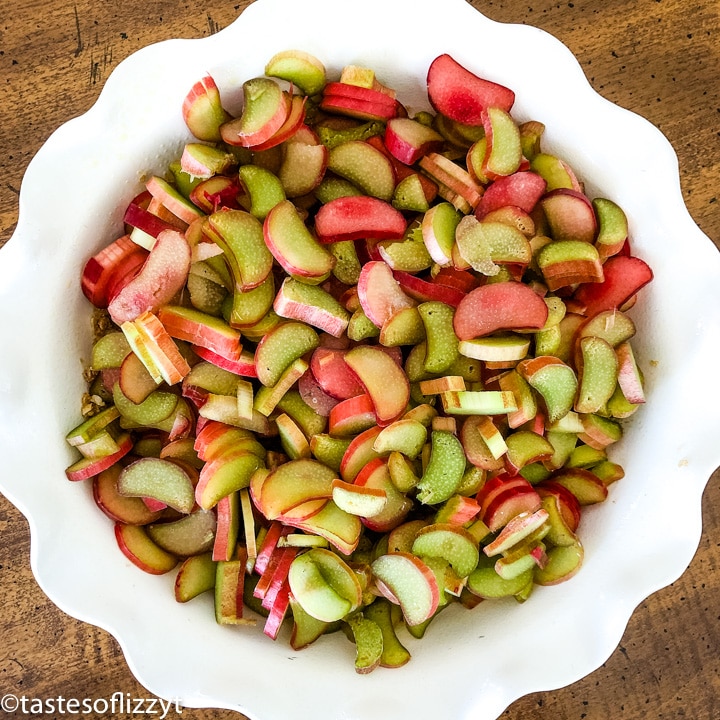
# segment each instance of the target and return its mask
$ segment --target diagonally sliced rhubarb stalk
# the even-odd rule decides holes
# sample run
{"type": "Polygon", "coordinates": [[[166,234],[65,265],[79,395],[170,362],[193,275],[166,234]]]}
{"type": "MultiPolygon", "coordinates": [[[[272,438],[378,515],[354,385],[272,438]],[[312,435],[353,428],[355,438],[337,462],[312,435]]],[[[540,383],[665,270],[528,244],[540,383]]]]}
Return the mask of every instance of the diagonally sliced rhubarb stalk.
{"type": "Polygon", "coordinates": [[[427,77],[428,94],[431,103],[437,111],[457,122],[472,125],[482,125],[482,111],[492,106],[509,111],[514,103],[515,96],[513,91],[501,85],[479,77],[462,66],[447,53],[436,58],[430,66],[427,77]]]}
{"type": "Polygon", "coordinates": [[[330,243],[366,238],[381,239],[401,239],[405,232],[407,223],[402,214],[388,203],[380,199],[367,196],[356,196],[339,198],[322,206],[315,217],[315,230],[321,243],[330,243]]]}
{"type": "Polygon", "coordinates": [[[159,234],[154,246],[138,275],[125,286],[109,303],[108,309],[112,319],[118,325],[136,318],[144,312],[153,311],[170,300],[185,284],[189,272],[191,255],[189,246],[183,234],[175,230],[165,230],[159,234]]]}

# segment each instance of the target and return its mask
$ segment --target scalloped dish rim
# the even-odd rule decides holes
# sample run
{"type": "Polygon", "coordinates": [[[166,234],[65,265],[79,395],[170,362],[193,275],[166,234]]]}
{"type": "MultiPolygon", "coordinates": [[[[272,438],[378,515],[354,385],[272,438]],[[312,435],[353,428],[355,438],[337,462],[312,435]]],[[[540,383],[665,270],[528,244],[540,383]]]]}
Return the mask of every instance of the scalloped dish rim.
{"type": "Polygon", "coordinates": [[[720,397],[720,379],[707,376],[700,394],[693,388],[708,352],[720,345],[720,254],[687,213],[681,194],[676,155],[663,135],[646,120],[605,100],[593,90],[571,52],[552,36],[532,26],[495,23],[462,0],[448,0],[439,16],[437,0],[366,0],[351,33],[339,34],[334,0],[256,0],[227,28],[208,38],[163,41],[132,54],[112,72],[92,109],[57,129],[31,161],[21,187],[19,221],[13,236],[0,253],[0,322],[15,342],[0,358],[0,446],[8,471],[0,479],[0,490],[27,516],[31,529],[31,565],[42,590],[65,612],[115,635],[136,678],[154,694],[189,706],[236,709],[257,720],[365,720],[388,716],[426,720],[443,716],[466,720],[495,720],[509,704],[525,694],[569,685],[599,667],[615,649],[636,606],[652,593],[678,579],[692,559],[701,534],[701,494],[720,457],[711,440],[720,428],[720,411],[702,397],[720,397]],[[216,626],[210,597],[179,606],[172,595],[172,578],[145,576],[118,553],[109,523],[95,507],[87,484],[66,482],[63,472],[72,455],[62,439],[78,414],[83,362],[89,351],[89,311],[78,287],[82,263],[119,229],[123,204],[133,196],[144,173],[160,170],[188,138],[178,109],[192,82],[210,71],[230,104],[238,101],[232,92],[277,51],[297,46],[320,57],[332,73],[348,62],[367,63],[410,104],[423,105],[423,69],[441,51],[517,91],[517,117],[544,121],[550,148],[568,159],[592,194],[603,192],[626,208],[637,253],[652,265],[656,277],[634,309],[650,400],[632,421],[616,455],[628,473],[611,491],[609,501],[589,511],[580,534],[586,549],[586,564],[575,578],[557,587],[539,589],[527,603],[484,603],[472,613],[456,607],[439,617],[422,641],[408,641],[413,658],[404,668],[361,676],[354,672],[351,646],[339,632],[298,653],[290,648],[283,633],[275,644],[257,629],[216,626]],[[669,293],[675,278],[688,276],[703,293],[702,307],[669,293]],[[392,26],[421,39],[411,48],[393,40],[392,26]],[[262,27],[283,15],[272,40],[262,35],[262,27]],[[384,22],[373,30],[373,14],[382,12],[384,22]],[[457,26],[467,31],[442,41],[457,26]]]}

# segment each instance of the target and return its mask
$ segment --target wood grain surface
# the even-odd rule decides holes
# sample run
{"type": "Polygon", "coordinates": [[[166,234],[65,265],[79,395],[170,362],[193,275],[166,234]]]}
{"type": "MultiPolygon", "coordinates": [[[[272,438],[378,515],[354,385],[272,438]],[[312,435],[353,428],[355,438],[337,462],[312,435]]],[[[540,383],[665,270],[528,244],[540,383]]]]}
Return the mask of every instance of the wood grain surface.
{"type": "MultiPolygon", "coordinates": [[[[524,0],[509,1],[473,0],[472,5],[499,21],[534,24],[556,35],[575,53],[592,85],[607,98],[646,117],[664,132],[678,152],[684,198],[695,221],[717,245],[720,238],[720,9],[717,0],[524,0]]],[[[151,0],[71,0],[0,2],[0,246],[11,237],[17,218],[18,193],[27,163],[55,128],[91,107],[112,69],[130,53],[150,43],[167,38],[206,36],[230,24],[248,3],[151,0]]],[[[599,670],[568,688],[530,695],[515,702],[503,715],[504,720],[635,720],[664,719],[715,720],[720,717],[720,476],[716,471],[706,489],[703,508],[704,531],[695,558],[681,579],[643,602],[633,616],[617,650],[599,670]]],[[[108,697],[116,691],[146,698],[149,693],[132,677],[116,641],[105,632],[67,617],[41,592],[30,570],[30,537],[26,520],[0,495],[0,696],[9,692],[35,697],[108,697]]],[[[182,716],[191,720],[242,717],[229,711],[184,709],[182,716]]],[[[658,533],[665,523],[684,522],[682,517],[658,518],[658,533]]],[[[717,358],[708,358],[708,372],[717,372],[717,358]]],[[[679,288],[686,282],[690,293],[693,278],[678,278],[679,288]]]]}

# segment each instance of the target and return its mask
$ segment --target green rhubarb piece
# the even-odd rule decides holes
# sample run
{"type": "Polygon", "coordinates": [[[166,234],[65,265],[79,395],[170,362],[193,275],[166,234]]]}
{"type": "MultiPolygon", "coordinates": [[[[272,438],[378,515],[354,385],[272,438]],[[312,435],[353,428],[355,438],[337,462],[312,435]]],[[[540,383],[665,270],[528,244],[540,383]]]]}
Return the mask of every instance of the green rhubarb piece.
{"type": "Polygon", "coordinates": [[[276,422],[281,448],[290,460],[296,460],[311,457],[310,448],[308,440],[293,420],[287,414],[283,414],[276,417],[276,422]]]}
{"type": "Polygon", "coordinates": [[[413,115],[412,119],[421,124],[427,127],[432,127],[434,119],[434,115],[427,111],[419,111],[413,115]]]}
{"type": "Polygon", "coordinates": [[[195,504],[195,496],[194,487],[188,473],[176,463],[166,459],[148,457],[135,461],[123,469],[118,478],[118,491],[121,495],[133,497],[150,497],[166,504],[181,513],[190,513],[195,504]]]}
{"type": "Polygon", "coordinates": [[[544,124],[538,121],[529,120],[519,125],[521,145],[523,156],[531,161],[540,153],[541,147],[541,140],[545,130],[544,124]]]}
{"type": "Polygon", "coordinates": [[[315,570],[323,585],[330,589],[346,602],[347,609],[343,614],[336,617],[322,617],[322,612],[316,613],[312,609],[327,610],[329,606],[315,605],[311,602],[313,593],[294,593],[297,600],[303,604],[304,609],[319,619],[330,621],[342,619],[349,612],[353,612],[359,605],[362,595],[362,590],[358,577],[349,565],[336,553],[323,548],[312,548],[296,558],[292,563],[289,578],[291,587],[296,584],[293,580],[302,580],[297,584],[307,589],[309,585],[302,581],[304,576],[308,578],[315,576],[315,570]]]}
{"type": "Polygon", "coordinates": [[[179,568],[175,585],[175,597],[178,602],[187,602],[203,593],[214,589],[216,580],[216,563],[212,557],[212,553],[208,552],[186,558],[179,568]]]}
{"type": "Polygon", "coordinates": [[[354,241],[347,240],[329,244],[328,249],[335,258],[336,261],[332,273],[341,283],[352,286],[357,284],[360,275],[361,267],[354,241]]]}
{"type": "Polygon", "coordinates": [[[532,462],[519,469],[519,474],[527,480],[533,485],[549,478],[551,473],[540,460],[536,462],[532,462]]]}
{"type": "Polygon", "coordinates": [[[485,169],[485,163],[487,152],[487,137],[482,137],[475,142],[468,150],[467,157],[468,168],[472,173],[479,183],[485,184],[489,182],[485,169]]]}
{"type": "Polygon", "coordinates": [[[497,559],[495,567],[496,572],[506,579],[511,579],[519,576],[523,576],[525,572],[530,571],[536,566],[536,562],[530,552],[526,553],[515,558],[501,558],[497,559]]]}
{"type": "Polygon", "coordinates": [[[209,393],[199,412],[200,416],[212,420],[216,420],[232,426],[250,430],[264,435],[269,433],[269,424],[267,418],[253,409],[252,416],[240,415],[237,395],[231,396],[209,393]]]}
{"type": "Polygon", "coordinates": [[[390,602],[384,598],[378,598],[369,605],[363,609],[363,615],[377,624],[382,634],[382,652],[380,660],[380,666],[392,668],[400,667],[410,660],[410,653],[402,644],[398,638],[394,628],[394,624],[392,616],[392,608],[390,602]]]}
{"type": "Polygon", "coordinates": [[[375,439],[373,448],[378,454],[382,455],[397,451],[411,459],[415,458],[419,454],[427,439],[427,429],[420,421],[411,419],[400,419],[383,428],[375,439]]]}
{"type": "MultiPolygon", "coordinates": [[[[546,407],[548,423],[553,423],[565,415],[572,409],[577,391],[578,381],[575,373],[572,368],[556,358],[552,358],[552,362],[548,362],[542,366],[530,371],[523,370],[527,367],[524,363],[534,363],[534,360],[524,361],[517,367],[520,373],[542,398],[546,407]]],[[[535,364],[529,367],[535,368],[535,364]]]]}
{"type": "Polygon", "coordinates": [[[414,173],[402,179],[395,188],[391,203],[394,207],[402,211],[419,212],[426,212],[429,208],[429,204],[421,181],[419,175],[414,173]]]}
{"type": "Polygon", "coordinates": [[[618,419],[623,419],[629,417],[637,411],[640,405],[627,400],[619,383],[606,404],[607,413],[612,417],[618,419]]]}
{"type": "Polygon", "coordinates": [[[429,372],[425,369],[425,359],[427,352],[427,343],[424,341],[417,344],[409,350],[405,361],[404,368],[406,375],[411,383],[416,383],[433,377],[433,374],[429,372]]]}
{"type": "Polygon", "coordinates": [[[221,210],[209,216],[205,225],[205,232],[222,250],[231,270],[236,290],[243,291],[256,287],[266,279],[272,270],[273,257],[266,245],[263,234],[263,227],[260,221],[250,213],[240,210],[221,210]]]}
{"type": "Polygon", "coordinates": [[[469,497],[476,494],[485,482],[486,478],[486,472],[481,468],[468,464],[460,484],[457,489],[457,494],[469,497]]]}
{"type": "MultiPolygon", "coordinates": [[[[184,154],[196,161],[208,170],[200,177],[205,178],[225,173],[228,169],[235,161],[233,155],[224,149],[217,146],[205,144],[205,143],[192,142],[186,144],[184,148],[184,154]]],[[[191,182],[196,176],[190,175],[191,182]]],[[[190,186],[192,189],[192,181],[190,186]]],[[[179,188],[182,193],[184,191],[179,188]]]]}
{"type": "Polygon", "coordinates": [[[277,405],[277,409],[286,414],[298,425],[306,436],[310,438],[325,431],[327,423],[327,419],[317,414],[314,409],[305,402],[299,392],[295,389],[291,389],[282,396],[277,405]]]}
{"type": "Polygon", "coordinates": [[[575,468],[580,468],[589,469],[601,462],[607,460],[607,454],[603,449],[595,448],[584,444],[574,448],[570,454],[566,463],[566,467],[575,468]]]}
{"type": "Polygon", "coordinates": [[[541,176],[547,182],[547,192],[555,189],[562,188],[573,189],[573,183],[572,178],[565,165],[558,157],[545,153],[539,153],[530,161],[530,169],[541,176]]]}
{"type": "Polygon", "coordinates": [[[320,93],[326,84],[326,74],[324,66],[321,61],[314,56],[306,52],[292,49],[279,52],[268,61],[265,68],[265,75],[285,80],[297,87],[306,95],[311,96],[320,93]]]}
{"type": "Polygon", "coordinates": [[[623,467],[617,463],[607,460],[605,460],[593,466],[591,470],[597,477],[607,485],[622,479],[625,475],[623,467]]]}
{"type": "Polygon", "coordinates": [[[501,390],[511,392],[515,399],[518,409],[514,412],[508,414],[508,423],[511,428],[517,427],[534,418],[537,413],[537,403],[534,392],[528,382],[514,369],[512,369],[500,377],[498,381],[501,390]]]}
{"type": "MultiPolygon", "coordinates": [[[[321,287],[304,283],[292,278],[286,278],[280,292],[284,299],[308,307],[308,318],[315,312],[335,318],[340,323],[348,323],[351,314],[328,292],[321,287]]],[[[314,324],[311,319],[307,320],[307,324],[314,324]]],[[[279,306],[276,310],[281,314],[279,306]]]]}
{"type": "Polygon", "coordinates": [[[120,417],[119,410],[114,406],[110,406],[84,421],[72,430],[66,436],[66,440],[70,445],[77,446],[88,442],[92,439],[99,433],[105,431],[110,424],[120,417]]]}
{"type": "Polygon", "coordinates": [[[522,150],[520,132],[518,126],[510,113],[501,108],[491,106],[487,108],[487,114],[492,130],[492,139],[491,150],[485,163],[489,170],[498,175],[509,175],[517,170],[522,156],[522,150]]]}
{"type": "Polygon", "coordinates": [[[592,336],[581,338],[579,345],[579,350],[582,361],[580,365],[579,389],[575,403],[575,410],[580,413],[593,413],[599,411],[608,401],[612,395],[617,385],[618,375],[618,362],[614,348],[604,339],[592,336]]]}
{"type": "Polygon", "coordinates": [[[457,359],[459,354],[458,347],[459,341],[453,327],[454,309],[445,303],[438,301],[428,301],[417,306],[425,328],[426,339],[426,353],[424,363],[425,371],[432,373],[444,373],[457,359]]]}
{"type": "Polygon", "coordinates": [[[555,584],[570,577],[577,572],[583,561],[584,551],[582,544],[577,538],[573,545],[552,547],[548,550],[546,563],[542,568],[536,567],[534,571],[534,581],[540,585],[548,585],[555,584]]]}
{"type": "Polygon", "coordinates": [[[256,453],[249,451],[239,451],[229,456],[221,456],[214,462],[218,465],[213,468],[213,472],[208,481],[202,488],[202,492],[196,498],[200,507],[207,510],[216,506],[219,501],[233,493],[248,487],[255,471],[264,466],[263,461],[256,453]]]}
{"type": "Polygon", "coordinates": [[[548,429],[545,436],[553,448],[553,455],[545,461],[547,467],[554,469],[558,469],[562,467],[566,464],[577,444],[577,434],[570,432],[562,432],[548,429]]]}
{"type": "Polygon", "coordinates": [[[384,123],[377,121],[370,121],[363,124],[347,128],[339,129],[320,124],[315,129],[322,144],[330,150],[344,143],[351,141],[363,141],[375,136],[384,134],[385,128],[384,123]]]}
{"type": "Polygon", "coordinates": [[[442,265],[450,264],[456,240],[456,230],[463,216],[450,202],[439,202],[425,213],[422,223],[422,233],[424,242],[430,254],[436,262],[442,265]]]}
{"type": "Polygon", "coordinates": [[[456,233],[457,248],[460,256],[475,270],[487,276],[497,275],[500,270],[499,263],[511,263],[527,265],[533,257],[529,240],[514,226],[501,222],[479,221],[471,214],[460,220],[456,233]]]}
{"type": "Polygon", "coordinates": [[[455,435],[446,431],[432,431],[431,436],[431,443],[430,458],[418,486],[417,500],[424,504],[437,504],[445,501],[455,493],[462,480],[466,465],[466,459],[463,447],[455,435]]]}
{"type": "Polygon", "coordinates": [[[399,310],[386,321],[380,331],[379,342],[386,347],[395,347],[409,345],[414,345],[425,340],[425,326],[417,307],[406,307],[399,310]]]}
{"type": "Polygon", "coordinates": [[[604,339],[612,346],[616,347],[634,336],[636,331],[635,323],[628,315],[616,309],[604,311],[599,313],[579,327],[576,335],[576,339],[592,336],[604,339]]]}
{"type": "MultiPolygon", "coordinates": [[[[258,342],[280,324],[285,321],[271,309],[259,320],[255,323],[251,325],[244,325],[240,328],[243,336],[253,342],[258,342]]],[[[226,313],[229,322],[231,317],[231,308],[228,308],[226,313]]]]}
{"type": "Polygon", "coordinates": [[[366,194],[390,202],[395,188],[395,177],[392,165],[384,153],[366,142],[359,140],[350,140],[334,147],[328,153],[327,169],[351,182],[366,194]]]}
{"type": "Polygon", "coordinates": [[[454,121],[441,113],[437,113],[433,119],[433,128],[436,130],[451,143],[457,147],[467,150],[471,145],[484,137],[484,128],[482,125],[472,126],[454,121]]]}
{"type": "Polygon", "coordinates": [[[467,577],[477,566],[479,559],[479,551],[477,542],[470,533],[456,525],[436,523],[425,527],[418,533],[412,547],[412,552],[422,558],[440,558],[448,562],[455,572],[461,578],[467,577]]]}
{"type": "MultiPolygon", "coordinates": [[[[451,364],[443,374],[462,377],[466,383],[481,383],[482,379],[482,366],[481,362],[475,359],[466,357],[459,354],[455,361],[451,364]]],[[[480,386],[475,386],[476,390],[480,386]]]]}
{"type": "Polygon", "coordinates": [[[159,193],[167,196],[180,205],[188,214],[188,216],[202,217],[204,213],[187,198],[174,186],[166,180],[157,176],[153,176],[149,182],[152,189],[153,193],[159,193]]]}
{"type": "Polygon", "coordinates": [[[274,206],[286,199],[286,195],[281,181],[275,174],[264,168],[253,165],[243,165],[238,170],[239,179],[249,195],[250,201],[249,212],[262,221],[274,206]]]}
{"type": "Polygon", "coordinates": [[[139,404],[135,404],[126,397],[120,388],[119,384],[115,383],[113,390],[113,401],[122,418],[141,426],[155,425],[169,417],[177,406],[179,398],[177,394],[160,390],[153,391],[148,397],[139,404]]]}
{"type": "Polygon", "coordinates": [[[431,266],[433,261],[424,243],[420,226],[412,224],[401,241],[380,241],[377,247],[382,257],[393,269],[414,274],[427,269],[431,266]]]}
{"type": "Polygon", "coordinates": [[[191,305],[201,311],[211,315],[217,316],[221,315],[223,303],[228,294],[225,287],[197,274],[189,273],[186,284],[191,305]]]}
{"type": "Polygon", "coordinates": [[[542,272],[549,267],[558,263],[577,262],[585,261],[592,262],[599,262],[599,257],[598,252],[594,245],[581,240],[554,240],[543,247],[536,256],[537,263],[542,272]]]}
{"type": "Polygon", "coordinates": [[[326,204],[338,198],[352,196],[360,196],[364,194],[359,188],[348,180],[338,177],[329,175],[324,177],[319,186],[315,189],[314,193],[317,198],[322,204],[326,204]]]}
{"type": "Polygon", "coordinates": [[[506,362],[522,360],[527,355],[530,345],[530,338],[526,335],[522,335],[514,333],[505,333],[460,341],[458,349],[461,354],[467,357],[488,362],[506,362]]]}
{"type": "MultiPolygon", "coordinates": [[[[572,313],[567,313],[555,328],[558,330],[557,346],[554,352],[543,353],[549,355],[553,355],[566,363],[570,361],[574,351],[575,338],[578,328],[582,325],[585,320],[583,316],[572,313]]],[[[539,356],[541,353],[536,350],[535,355],[539,356]]]]}
{"type": "Polygon", "coordinates": [[[179,160],[175,160],[169,164],[169,169],[172,174],[175,186],[184,197],[189,200],[192,190],[203,181],[203,177],[195,177],[184,171],[179,160]]]}
{"type": "Polygon", "coordinates": [[[584,431],[584,427],[583,420],[579,414],[571,410],[560,418],[550,423],[546,423],[546,430],[549,431],[569,433],[579,434],[584,431]]]}
{"type": "Polygon", "coordinates": [[[223,369],[212,363],[205,361],[200,361],[193,366],[184,380],[186,386],[198,387],[209,392],[222,395],[235,395],[237,392],[239,376],[234,373],[223,369]]]}
{"type": "Polygon", "coordinates": [[[291,647],[295,650],[300,650],[310,645],[322,635],[327,632],[331,625],[330,623],[316,619],[306,612],[292,595],[290,597],[290,607],[293,618],[293,625],[290,642],[291,647]]]}
{"type": "Polygon", "coordinates": [[[260,459],[264,461],[266,459],[267,451],[263,445],[257,440],[252,432],[243,428],[235,427],[228,427],[224,432],[211,440],[207,445],[204,455],[208,458],[218,457],[227,450],[232,450],[237,452],[246,451],[255,455],[260,459]]]}
{"type": "Polygon", "coordinates": [[[296,322],[288,322],[279,325],[266,335],[258,345],[255,355],[256,367],[258,378],[263,385],[272,386],[276,384],[285,370],[296,360],[317,347],[319,343],[318,333],[312,328],[304,323],[296,322]]]}
{"type": "Polygon", "coordinates": [[[272,307],[275,296],[275,282],[272,272],[265,280],[256,287],[243,291],[237,289],[233,292],[230,311],[228,318],[230,325],[237,328],[242,328],[255,325],[265,317],[272,307]]]}
{"type": "Polygon", "coordinates": [[[411,463],[401,452],[393,451],[388,455],[387,466],[391,481],[398,491],[402,493],[407,493],[418,485],[419,479],[411,463]]]}
{"type": "Polygon", "coordinates": [[[325,433],[318,433],[311,436],[310,446],[312,454],[316,459],[337,472],[339,472],[344,455],[353,438],[349,437],[337,438],[325,433]]]}
{"type": "Polygon", "coordinates": [[[435,613],[431,617],[424,621],[415,625],[406,624],[406,628],[409,634],[414,638],[419,640],[423,638],[429,626],[433,620],[444,608],[448,606],[448,602],[444,605],[438,605],[438,608],[435,613]]]}
{"type": "Polygon", "coordinates": [[[605,501],[608,494],[606,485],[598,480],[597,476],[588,470],[580,468],[567,468],[567,467],[558,472],[553,475],[553,481],[563,486],[575,496],[581,506],[584,506],[605,501]]]}
{"type": "Polygon", "coordinates": [[[170,433],[181,421],[189,426],[195,420],[195,415],[188,402],[185,398],[179,396],[174,410],[165,419],[152,423],[137,423],[124,417],[120,421],[121,427],[128,429],[151,428],[170,433]]]}
{"type": "Polygon", "coordinates": [[[622,426],[616,421],[612,419],[603,417],[597,414],[581,415],[582,430],[581,439],[590,444],[589,440],[604,447],[620,440],[623,434],[622,426]]]}
{"type": "Polygon", "coordinates": [[[559,324],[561,320],[565,317],[566,311],[566,306],[562,299],[555,296],[549,295],[544,298],[544,300],[548,308],[548,316],[545,324],[542,329],[543,331],[559,324]]]}
{"type": "Polygon", "coordinates": [[[212,549],[214,543],[216,527],[216,519],[215,514],[204,510],[196,510],[175,521],[154,523],[146,526],[148,536],[160,547],[170,553],[183,557],[206,552],[212,549]]]}
{"type": "Polygon", "coordinates": [[[507,447],[507,456],[512,465],[517,468],[523,468],[530,463],[536,461],[552,456],[554,449],[550,442],[543,436],[529,430],[519,430],[507,436],[505,440],[507,447]]]}
{"type": "Polygon", "coordinates": [[[242,136],[251,135],[265,126],[267,122],[271,121],[277,112],[278,107],[285,102],[282,96],[283,91],[273,79],[259,77],[248,80],[243,83],[243,90],[244,104],[238,127],[238,135],[242,136]]]}
{"type": "Polygon", "coordinates": [[[381,331],[365,314],[360,308],[353,312],[348,324],[347,335],[350,340],[357,342],[367,339],[379,336],[381,331]]]}
{"type": "Polygon", "coordinates": [[[441,399],[446,413],[453,415],[492,415],[514,413],[518,408],[513,393],[508,391],[449,391],[441,394],[441,399]]]}
{"type": "MultiPolygon", "coordinates": [[[[237,595],[240,581],[244,580],[245,572],[244,563],[238,559],[228,561],[217,561],[216,566],[215,590],[214,599],[215,619],[218,624],[226,625],[242,623],[242,619],[239,615],[239,606],[237,595]]],[[[243,584],[243,594],[245,589],[243,584]]]]}
{"type": "Polygon", "coordinates": [[[430,555],[422,555],[418,552],[417,554],[431,571],[435,577],[439,592],[438,603],[438,607],[435,614],[441,609],[447,606],[451,600],[451,594],[447,591],[446,587],[448,580],[448,576],[456,575],[447,561],[442,557],[437,557],[430,555]]]}
{"type": "Polygon", "coordinates": [[[118,368],[127,355],[131,352],[131,347],[124,333],[120,331],[112,331],[98,339],[93,345],[91,355],[90,368],[97,371],[105,369],[118,368]]]}
{"type": "Polygon", "coordinates": [[[521,591],[533,577],[533,570],[529,569],[513,578],[506,579],[500,576],[495,569],[495,559],[481,557],[478,566],[468,577],[467,587],[474,594],[486,599],[492,599],[512,596],[521,591]]]}
{"type": "Polygon", "coordinates": [[[132,448],[133,455],[137,455],[139,457],[159,457],[162,450],[163,444],[162,440],[157,437],[140,437],[134,444],[132,448]]]}
{"type": "Polygon", "coordinates": [[[604,198],[593,198],[592,203],[598,223],[598,231],[595,242],[601,255],[614,254],[621,248],[628,236],[628,222],[627,217],[623,209],[611,200],[604,198]]]}
{"type": "Polygon", "coordinates": [[[410,398],[413,404],[428,404],[433,405],[437,400],[437,396],[425,395],[420,388],[420,383],[414,382],[410,384],[410,398]]]}
{"type": "Polygon", "coordinates": [[[403,418],[416,420],[423,424],[426,427],[430,427],[434,418],[438,415],[437,410],[429,404],[425,403],[416,406],[407,411],[403,416],[403,418]]]}
{"type": "Polygon", "coordinates": [[[453,122],[454,131],[458,137],[463,139],[467,143],[474,143],[485,137],[485,131],[483,126],[470,125],[458,122],[453,122]]]}
{"type": "MultiPolygon", "coordinates": [[[[538,330],[535,334],[535,352],[538,356],[545,355],[560,356],[562,339],[562,333],[559,324],[544,329],[538,330]]],[[[569,355],[565,352],[565,358],[569,355]]]]}
{"type": "Polygon", "coordinates": [[[379,666],[383,655],[383,634],[381,629],[375,621],[366,617],[361,613],[357,613],[349,617],[346,621],[351,630],[356,647],[355,671],[364,675],[379,666]]]}
{"type": "Polygon", "coordinates": [[[252,405],[257,411],[266,416],[270,416],[272,412],[285,395],[296,383],[299,379],[308,369],[308,363],[302,358],[298,358],[285,369],[275,385],[271,386],[262,386],[255,391],[252,405]]]}
{"type": "Polygon", "coordinates": [[[193,263],[190,269],[190,273],[194,273],[198,272],[209,279],[223,286],[229,292],[233,291],[234,281],[229,265],[226,261],[224,253],[219,254],[212,256],[201,262],[193,263]]]}
{"type": "Polygon", "coordinates": [[[567,525],[561,512],[558,499],[553,495],[548,495],[542,498],[542,507],[548,514],[547,524],[550,529],[544,539],[552,546],[571,546],[576,542],[577,538],[575,534],[567,525]]]}
{"type": "Polygon", "coordinates": [[[106,457],[118,453],[121,449],[115,439],[114,434],[105,429],[101,429],[94,434],[89,440],[77,444],[76,447],[84,457],[96,459],[106,457]]]}
{"type": "Polygon", "coordinates": [[[326,280],[336,261],[327,248],[320,244],[310,231],[293,203],[289,199],[276,204],[267,217],[264,224],[265,237],[269,246],[274,248],[273,252],[278,260],[289,273],[302,277],[303,281],[313,283],[326,280]]]}

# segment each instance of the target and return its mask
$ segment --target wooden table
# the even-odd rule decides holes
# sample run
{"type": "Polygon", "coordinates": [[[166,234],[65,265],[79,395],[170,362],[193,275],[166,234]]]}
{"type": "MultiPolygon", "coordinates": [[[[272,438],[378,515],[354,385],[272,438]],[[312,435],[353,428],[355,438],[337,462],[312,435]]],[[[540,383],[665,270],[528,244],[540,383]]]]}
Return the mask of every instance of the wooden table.
{"type": "MultiPolygon", "coordinates": [[[[694,219],[717,244],[720,237],[720,9],[716,0],[530,0],[515,2],[473,0],[472,4],[495,20],[537,25],[559,37],[576,53],[592,85],[607,98],[648,118],[666,134],[678,152],[685,200],[694,219]]],[[[18,188],[28,162],[55,127],[90,108],[113,67],[136,49],[164,38],[206,36],[229,24],[248,3],[175,3],[164,0],[125,0],[121,3],[82,0],[27,1],[23,3],[0,0],[0,179],[0,246],[10,238],[17,219],[18,188]]],[[[602,667],[582,681],[559,691],[533,694],[514,703],[502,717],[506,720],[583,720],[645,720],[649,718],[715,720],[720,714],[720,476],[716,471],[709,483],[704,498],[704,531],[696,557],[680,580],[649,598],[637,609],[616,652],[602,667]]],[[[131,675],[116,641],[103,631],[71,619],[55,607],[37,587],[29,566],[30,539],[25,518],[0,496],[0,695],[9,692],[37,697],[107,697],[118,691],[142,698],[149,695],[131,675]]],[[[216,710],[184,710],[183,716],[197,720],[239,716],[216,710]]],[[[709,361],[708,372],[717,372],[715,357],[709,361]]],[[[682,522],[682,518],[663,518],[658,522],[682,522]]]]}

